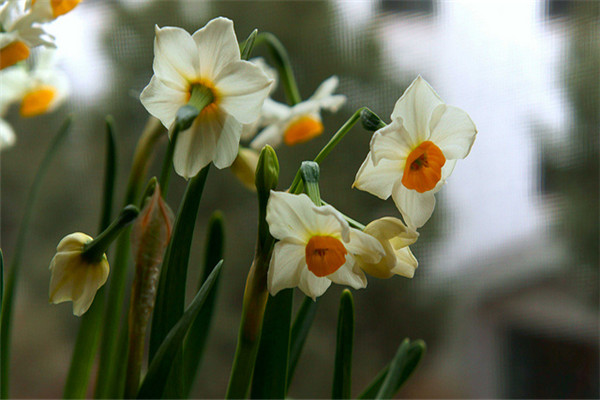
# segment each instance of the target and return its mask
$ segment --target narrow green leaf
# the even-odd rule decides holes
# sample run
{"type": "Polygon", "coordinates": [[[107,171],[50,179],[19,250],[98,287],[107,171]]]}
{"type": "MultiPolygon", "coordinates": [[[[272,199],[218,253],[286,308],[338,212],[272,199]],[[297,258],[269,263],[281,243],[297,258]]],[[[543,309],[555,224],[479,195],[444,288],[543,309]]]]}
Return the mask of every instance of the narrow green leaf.
{"type": "Polygon", "coordinates": [[[162,266],[152,324],[150,340],[149,360],[152,361],[160,345],[164,340],[167,334],[180,318],[184,310],[186,281],[190,250],[197,213],[204,186],[210,166],[205,167],[193,178],[189,182],[175,221],[172,237],[166,252],[164,261],[162,266]]]}
{"type": "Polygon", "coordinates": [[[346,288],[342,293],[341,297],[338,317],[337,334],[336,351],[334,369],[334,375],[332,391],[332,398],[337,399],[349,399],[351,396],[351,375],[352,359],[353,343],[355,319],[353,298],[351,292],[346,288]]]}
{"type": "Polygon", "coordinates": [[[314,301],[309,297],[306,296],[296,315],[296,317],[292,326],[290,344],[290,350],[288,367],[287,390],[289,390],[296,367],[313,321],[316,315],[318,300],[314,301]]]}
{"type": "Polygon", "coordinates": [[[2,308],[3,295],[4,283],[4,268],[3,253],[1,249],[0,250],[0,311],[2,308]]]}
{"type": "Polygon", "coordinates": [[[38,198],[42,182],[49,168],[49,166],[65,139],[69,131],[72,119],[69,116],[61,126],[45,154],[43,159],[38,168],[25,205],[25,209],[18,232],[12,260],[8,271],[6,287],[4,291],[0,319],[0,398],[4,399],[9,397],[10,342],[10,334],[13,306],[13,294],[18,281],[26,237],[33,211],[34,206],[38,198]]]}
{"type": "MultiPolygon", "coordinates": [[[[105,287],[103,286],[98,292],[94,301],[87,312],[81,317],[81,321],[64,390],[63,398],[82,398],[86,397],[90,373],[95,357],[99,341],[102,319],[105,303],[105,287]]],[[[106,148],[105,169],[102,208],[98,232],[101,232],[109,226],[111,219],[116,171],[116,147],[114,133],[114,120],[110,116],[106,118],[106,148]]]]}
{"type": "MultiPolygon", "coordinates": [[[[204,306],[195,319],[186,337],[184,344],[183,362],[184,382],[184,394],[188,398],[192,389],[195,378],[201,362],[211,325],[218,287],[218,280],[210,292],[204,306]]],[[[208,231],[205,249],[204,269],[198,285],[199,291],[218,261],[223,258],[225,237],[223,217],[221,211],[217,211],[212,214],[208,224],[208,231]]]]}
{"type": "MultiPolygon", "coordinates": [[[[402,369],[400,377],[395,388],[392,393],[392,396],[394,396],[415,370],[423,356],[426,349],[425,343],[421,340],[416,341],[411,343],[406,356],[405,365],[402,369]]],[[[387,375],[391,363],[390,363],[380,371],[374,379],[358,398],[361,399],[374,399],[387,375]]]]}
{"type": "Polygon", "coordinates": [[[168,333],[156,352],[155,356],[149,366],[148,371],[141,386],[137,396],[139,398],[161,398],[162,396],[173,361],[176,356],[185,336],[194,320],[204,305],[220,273],[223,261],[220,261],[214,269],[183,315],[168,333]]]}
{"type": "Polygon", "coordinates": [[[293,289],[284,289],[275,296],[269,296],[263,321],[263,329],[258,352],[255,364],[251,392],[251,399],[275,399],[284,398],[287,390],[287,374],[290,338],[290,329],[293,300],[293,289]]]}
{"type": "Polygon", "coordinates": [[[398,385],[402,370],[404,360],[408,352],[410,345],[410,341],[406,337],[399,347],[395,356],[389,366],[388,371],[375,397],[377,399],[388,399],[392,398],[394,392],[398,385]]]}

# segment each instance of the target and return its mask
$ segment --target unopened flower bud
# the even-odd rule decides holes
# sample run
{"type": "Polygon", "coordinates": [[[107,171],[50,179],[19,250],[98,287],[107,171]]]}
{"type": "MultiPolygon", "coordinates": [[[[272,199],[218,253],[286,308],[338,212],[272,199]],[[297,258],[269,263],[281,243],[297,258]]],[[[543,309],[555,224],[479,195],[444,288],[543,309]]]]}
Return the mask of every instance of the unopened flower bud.
{"type": "Polygon", "coordinates": [[[363,128],[369,131],[376,131],[386,126],[379,116],[367,108],[364,108],[360,114],[361,121],[363,128]]]}
{"type": "Polygon", "coordinates": [[[267,198],[271,190],[276,188],[278,182],[279,172],[279,163],[274,149],[270,145],[265,145],[260,154],[256,170],[255,181],[255,185],[260,199],[261,198],[267,198]]]}

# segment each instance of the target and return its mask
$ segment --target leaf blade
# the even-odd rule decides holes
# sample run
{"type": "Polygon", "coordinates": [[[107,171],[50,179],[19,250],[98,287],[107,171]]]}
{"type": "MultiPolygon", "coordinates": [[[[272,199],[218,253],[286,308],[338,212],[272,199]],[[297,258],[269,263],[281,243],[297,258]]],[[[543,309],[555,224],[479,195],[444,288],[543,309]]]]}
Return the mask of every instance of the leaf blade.
{"type": "Polygon", "coordinates": [[[351,396],[351,374],[352,360],[353,342],[355,319],[353,298],[351,292],[346,288],[342,293],[340,303],[338,318],[336,350],[334,369],[334,376],[332,390],[332,398],[343,399],[349,399],[351,396]]]}

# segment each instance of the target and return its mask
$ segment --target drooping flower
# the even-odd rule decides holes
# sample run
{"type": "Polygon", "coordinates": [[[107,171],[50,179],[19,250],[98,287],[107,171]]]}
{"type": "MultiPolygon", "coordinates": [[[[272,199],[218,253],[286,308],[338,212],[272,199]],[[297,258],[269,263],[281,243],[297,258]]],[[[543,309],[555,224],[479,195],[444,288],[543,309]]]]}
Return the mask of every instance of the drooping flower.
{"type": "Polygon", "coordinates": [[[24,117],[30,117],[52,112],[66,100],[70,92],[70,86],[69,81],[65,73],[56,67],[55,50],[51,49],[45,49],[40,52],[35,66],[29,71],[23,67],[16,67],[0,72],[0,78],[3,88],[0,98],[0,115],[4,113],[9,105],[16,102],[20,102],[20,114],[24,117]]]}
{"type": "Polygon", "coordinates": [[[363,232],[376,238],[381,244],[384,249],[385,254],[379,262],[375,263],[368,262],[364,260],[359,256],[357,257],[360,267],[369,274],[377,278],[386,279],[396,275],[412,278],[417,267],[418,263],[408,246],[415,243],[419,235],[416,231],[406,226],[401,220],[391,217],[384,217],[368,223],[363,232]]]}
{"type": "Polygon", "coordinates": [[[308,296],[314,299],[324,293],[332,282],[350,286],[356,289],[367,287],[367,280],[357,261],[357,256],[369,263],[378,263],[385,253],[379,241],[372,236],[350,227],[341,214],[329,205],[317,207],[305,194],[295,195],[287,193],[271,191],[267,207],[266,219],[272,236],[279,240],[274,247],[268,273],[268,289],[272,296],[286,288],[298,287],[308,296]]]}
{"type": "Polygon", "coordinates": [[[386,200],[391,195],[395,203],[408,225],[414,228],[418,228],[424,225],[430,217],[435,206],[435,193],[439,191],[454,168],[456,161],[466,157],[470,151],[477,132],[476,127],[467,113],[456,107],[446,105],[428,83],[419,75],[395,105],[391,118],[391,124],[375,132],[371,140],[370,151],[358,172],[353,186],[386,200]]]}
{"type": "Polygon", "coordinates": [[[259,67],[247,61],[242,60],[232,21],[219,17],[211,21],[204,27],[191,35],[181,28],[174,27],[156,28],[154,47],[155,56],[153,66],[154,76],[139,98],[149,113],[158,118],[172,133],[177,111],[188,102],[193,89],[198,85],[209,90],[212,95],[212,102],[202,110],[189,129],[180,133],[174,150],[174,167],[176,172],[184,178],[193,177],[211,161],[220,169],[230,166],[237,155],[243,124],[250,124],[257,119],[272,82],[259,67]]]}
{"type": "Polygon", "coordinates": [[[73,315],[80,316],[88,310],[98,289],[106,282],[109,272],[109,265],[105,254],[99,262],[91,262],[82,257],[84,246],[93,239],[84,233],[77,232],[68,235],[61,240],[57,247],[57,252],[50,264],[51,278],[50,282],[49,297],[50,302],[55,304],[67,301],[73,301],[73,315]]]}
{"type": "Polygon", "coordinates": [[[0,151],[8,148],[13,146],[16,140],[16,135],[15,137],[14,131],[10,124],[4,120],[5,119],[0,118],[0,151]]]}
{"type": "Polygon", "coordinates": [[[0,70],[13,65],[28,58],[32,48],[42,45],[49,47],[54,47],[53,40],[55,39],[36,23],[36,17],[31,15],[30,10],[25,8],[25,2],[13,0],[5,3],[0,10],[0,26],[2,29],[0,32],[0,70]]]}
{"type": "Polygon", "coordinates": [[[291,107],[270,99],[266,100],[262,110],[265,120],[266,127],[251,141],[250,146],[256,149],[261,149],[264,145],[268,144],[274,147],[278,145],[283,141],[286,145],[293,145],[305,142],[323,133],[323,126],[320,112],[324,109],[335,113],[345,102],[347,98],[343,95],[333,95],[339,83],[337,76],[333,76],[322,82],[311,97],[291,107]]]}

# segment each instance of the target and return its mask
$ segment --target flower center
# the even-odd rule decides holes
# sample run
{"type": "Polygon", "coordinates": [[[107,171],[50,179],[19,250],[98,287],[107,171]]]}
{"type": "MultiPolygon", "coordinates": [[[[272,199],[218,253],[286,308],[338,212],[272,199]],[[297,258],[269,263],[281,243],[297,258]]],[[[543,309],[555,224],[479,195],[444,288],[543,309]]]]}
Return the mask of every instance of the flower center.
{"type": "Polygon", "coordinates": [[[187,98],[188,104],[191,104],[201,110],[200,115],[206,117],[211,115],[215,115],[218,108],[219,98],[218,93],[212,82],[202,80],[200,81],[196,81],[190,84],[187,98]]]}
{"type": "Polygon", "coordinates": [[[331,236],[313,236],[307,244],[305,250],[306,262],[309,270],[318,277],[323,277],[331,274],[338,270],[345,262],[347,251],[341,241],[331,236]]]}
{"type": "Polygon", "coordinates": [[[406,188],[415,190],[420,193],[423,193],[433,189],[441,178],[441,170],[446,160],[441,150],[432,141],[424,141],[411,152],[407,158],[402,179],[402,183],[406,188]]]}
{"type": "Polygon", "coordinates": [[[21,117],[30,117],[42,114],[48,111],[56,95],[56,89],[51,86],[43,86],[26,94],[23,98],[20,110],[21,117]]]}
{"type": "Polygon", "coordinates": [[[286,129],[284,133],[284,141],[286,145],[293,145],[305,142],[319,135],[323,132],[323,125],[321,121],[311,116],[301,116],[301,117],[293,121],[286,129]]]}
{"type": "Polygon", "coordinates": [[[17,41],[11,43],[4,47],[0,51],[0,70],[13,65],[20,61],[27,59],[30,53],[29,47],[25,43],[21,41],[17,41]]]}

